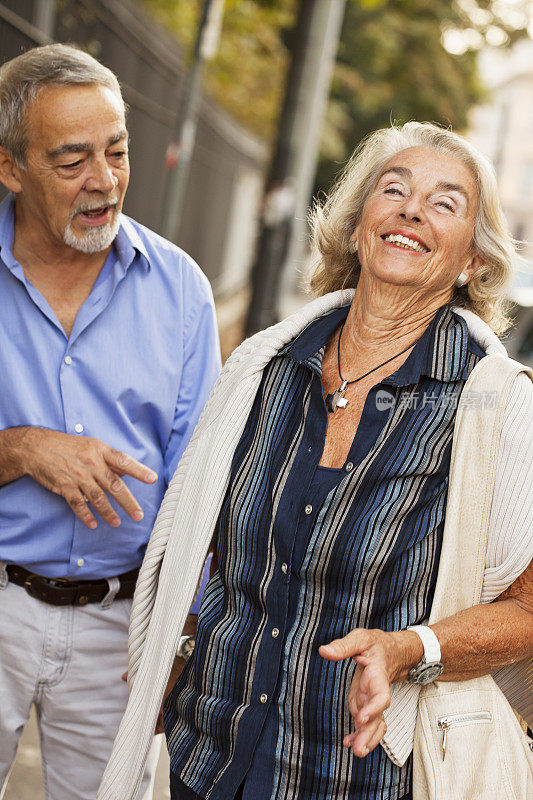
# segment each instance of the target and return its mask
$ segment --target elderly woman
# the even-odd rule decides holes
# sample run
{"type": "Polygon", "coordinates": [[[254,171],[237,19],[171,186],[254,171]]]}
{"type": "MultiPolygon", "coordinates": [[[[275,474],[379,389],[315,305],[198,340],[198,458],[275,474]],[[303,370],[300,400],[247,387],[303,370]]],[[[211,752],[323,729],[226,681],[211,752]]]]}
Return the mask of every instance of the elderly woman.
{"type": "Polygon", "coordinates": [[[154,531],[139,583],[131,631],[132,699],[99,798],[129,798],[120,781],[133,787],[154,718],[209,536],[216,532],[218,565],[202,601],[194,652],[165,702],[164,716],[171,761],[172,800],[317,800],[366,800],[411,798],[412,760],[395,756],[395,742],[403,732],[393,703],[389,712],[394,731],[390,741],[383,715],[391,701],[391,684],[468,679],[525,658],[533,650],[532,541],[531,460],[533,391],[528,377],[519,375],[505,417],[487,553],[487,572],[492,576],[482,604],[427,627],[438,570],[445,515],[453,430],[458,400],[470,372],[508,324],[502,313],[503,294],[510,272],[512,246],[497,199],[492,169],[469,144],[449,131],[415,122],[374,133],[354,155],[335,191],[313,218],[317,263],[311,286],[321,297],[288,320],[244,343],[229,361],[172,483],[154,531]],[[516,503],[505,503],[505,486],[512,486],[516,503]],[[502,539],[500,531],[512,528],[514,540],[502,539]],[[170,533],[163,568],[158,565],[170,533]],[[158,595],[153,606],[153,588],[159,579],[158,595]]]}

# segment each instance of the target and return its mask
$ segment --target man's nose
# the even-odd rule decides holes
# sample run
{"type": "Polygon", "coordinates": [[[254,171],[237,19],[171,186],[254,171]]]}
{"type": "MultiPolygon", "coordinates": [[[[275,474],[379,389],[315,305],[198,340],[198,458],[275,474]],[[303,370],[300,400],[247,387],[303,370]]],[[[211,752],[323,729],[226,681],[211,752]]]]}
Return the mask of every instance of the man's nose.
{"type": "Polygon", "coordinates": [[[104,193],[109,193],[118,185],[118,179],[104,155],[102,158],[93,158],[90,165],[90,172],[84,184],[83,188],[87,191],[98,191],[104,193]]]}

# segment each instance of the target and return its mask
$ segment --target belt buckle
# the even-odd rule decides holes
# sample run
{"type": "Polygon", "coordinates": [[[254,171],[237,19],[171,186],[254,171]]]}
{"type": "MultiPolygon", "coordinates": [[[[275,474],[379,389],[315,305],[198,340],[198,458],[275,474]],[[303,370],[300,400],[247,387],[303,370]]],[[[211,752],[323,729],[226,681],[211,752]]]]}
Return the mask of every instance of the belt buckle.
{"type": "Polygon", "coordinates": [[[24,587],[29,595],[39,600],[38,596],[34,592],[32,583],[33,579],[39,578],[39,576],[34,574],[30,574],[24,581],[24,587]]]}
{"type": "Polygon", "coordinates": [[[24,580],[24,587],[30,596],[36,599],[43,599],[38,593],[37,595],[32,583],[35,579],[43,582],[52,588],[54,588],[55,584],[68,585],[71,581],[65,578],[53,578],[47,579],[36,574],[31,574],[24,580]]]}

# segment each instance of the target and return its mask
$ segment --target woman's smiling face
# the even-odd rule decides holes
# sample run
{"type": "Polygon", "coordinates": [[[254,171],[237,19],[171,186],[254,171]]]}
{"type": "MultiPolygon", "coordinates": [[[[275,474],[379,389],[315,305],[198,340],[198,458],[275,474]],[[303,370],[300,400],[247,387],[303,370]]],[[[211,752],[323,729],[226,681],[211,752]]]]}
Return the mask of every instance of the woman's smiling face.
{"type": "Polygon", "coordinates": [[[361,219],[351,238],[356,243],[362,272],[383,282],[426,292],[439,294],[447,291],[451,294],[455,280],[463,270],[469,280],[482,262],[473,247],[474,224],[478,206],[478,191],[474,177],[468,167],[450,154],[417,147],[399,152],[384,165],[365,202],[361,219]]]}

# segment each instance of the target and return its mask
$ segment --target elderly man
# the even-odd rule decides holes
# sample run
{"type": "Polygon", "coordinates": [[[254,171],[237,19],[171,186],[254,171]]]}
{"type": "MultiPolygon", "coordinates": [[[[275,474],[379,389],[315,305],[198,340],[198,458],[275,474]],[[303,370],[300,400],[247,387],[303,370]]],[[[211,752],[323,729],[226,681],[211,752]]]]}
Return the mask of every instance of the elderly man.
{"type": "MultiPolygon", "coordinates": [[[[69,46],[54,45],[33,49],[0,68],[0,180],[12,194],[0,205],[0,376],[0,618],[0,794],[32,705],[36,706],[40,727],[46,795],[51,800],[93,800],[127,699],[127,686],[119,679],[126,668],[128,618],[137,572],[161,500],[219,371],[219,352],[213,303],[208,282],[193,261],[179,249],[120,213],[129,178],[128,143],[124,106],[116,76],[88,55],[69,46]]],[[[147,775],[139,795],[150,794],[147,775]]]]}

